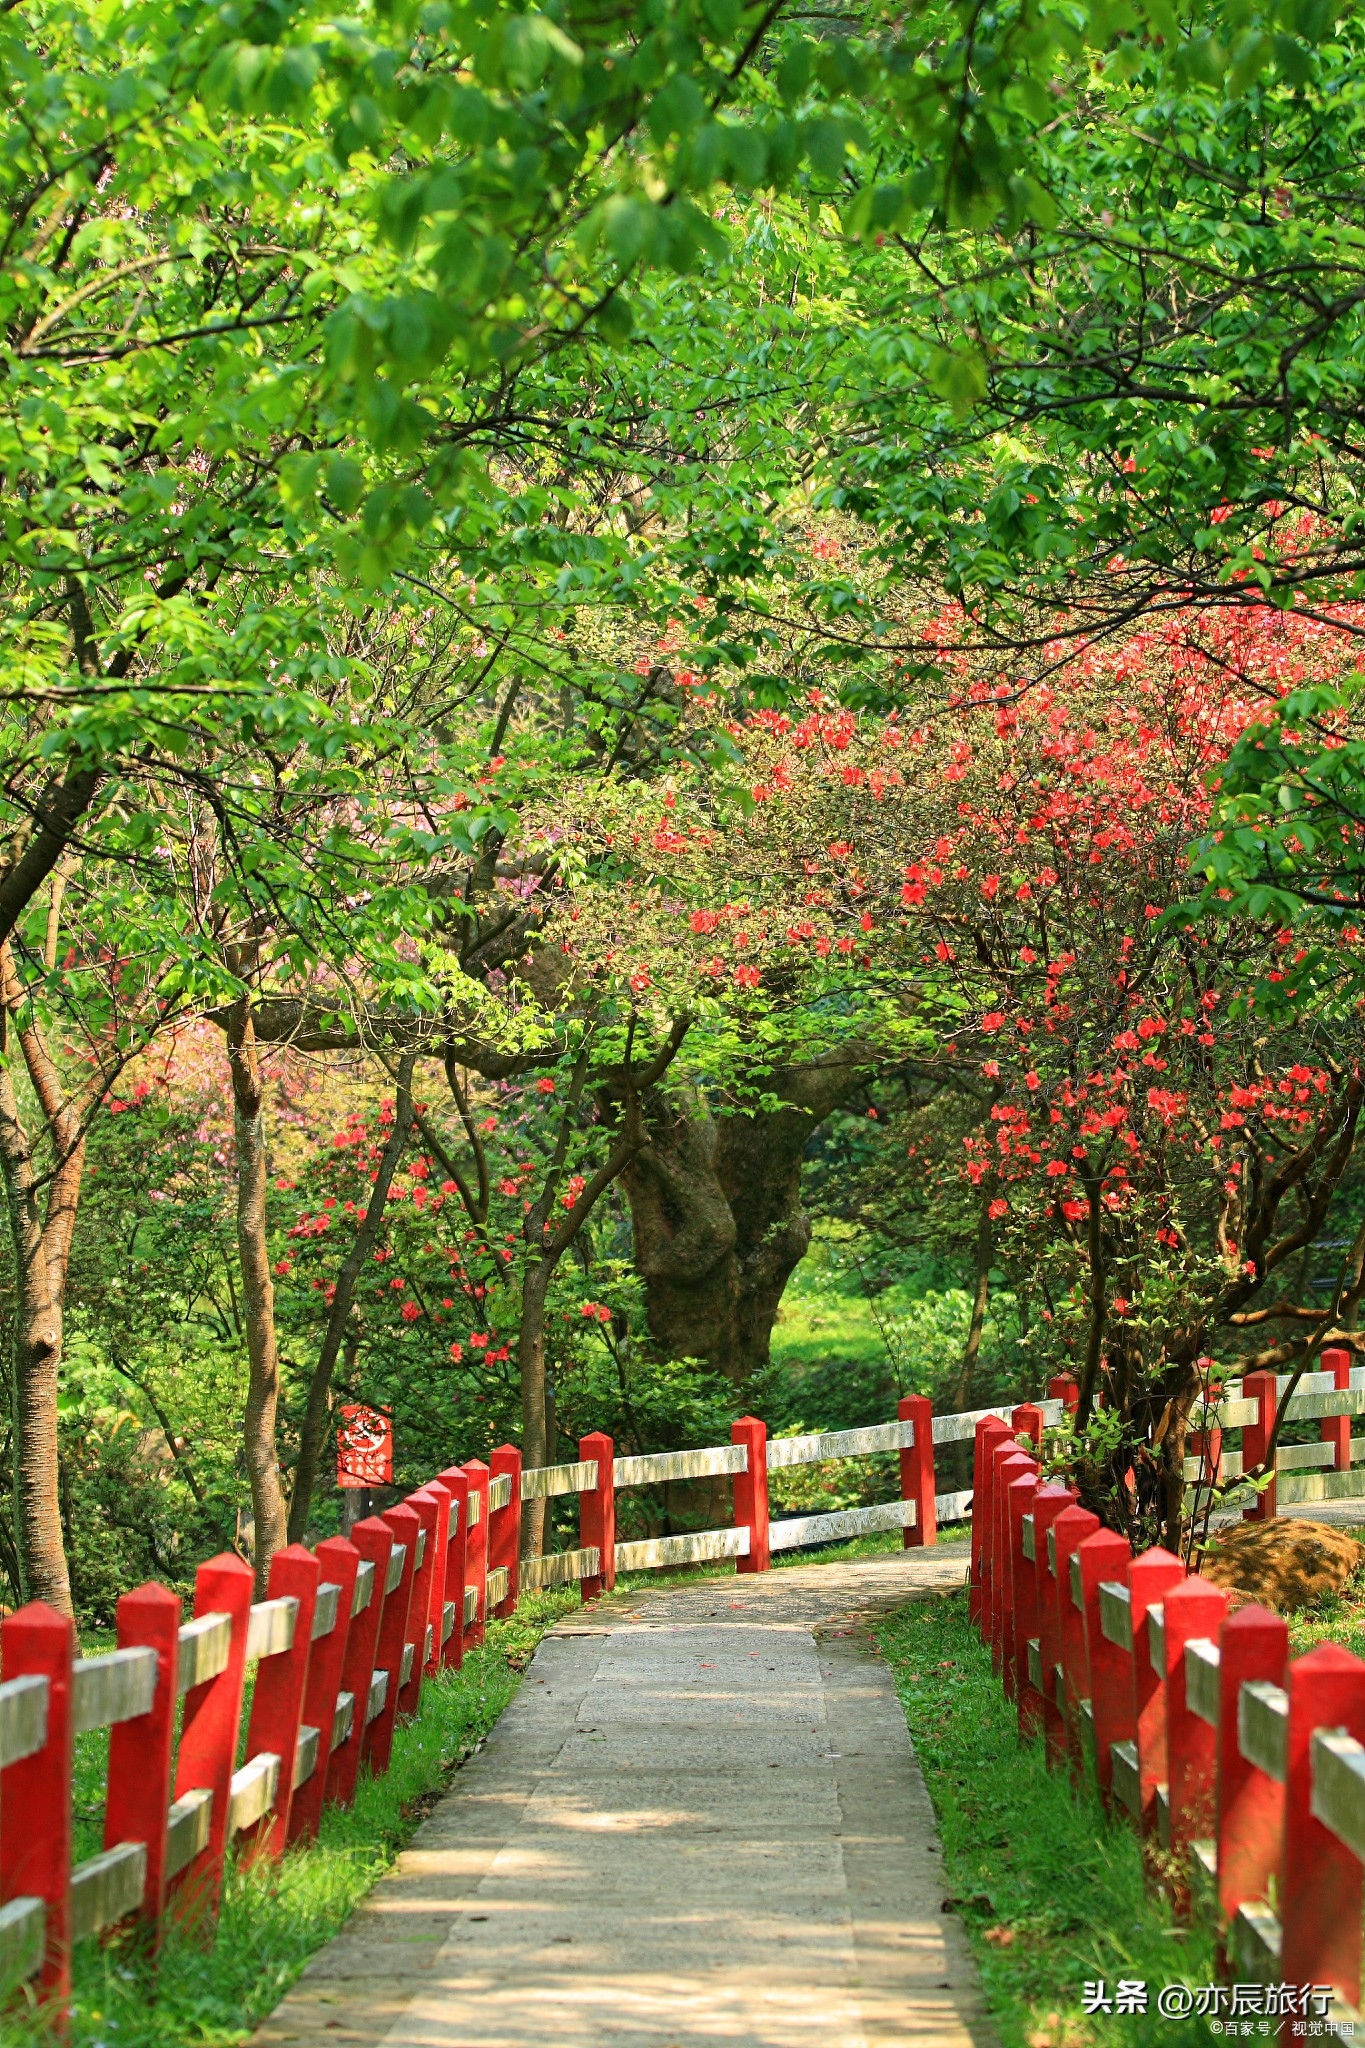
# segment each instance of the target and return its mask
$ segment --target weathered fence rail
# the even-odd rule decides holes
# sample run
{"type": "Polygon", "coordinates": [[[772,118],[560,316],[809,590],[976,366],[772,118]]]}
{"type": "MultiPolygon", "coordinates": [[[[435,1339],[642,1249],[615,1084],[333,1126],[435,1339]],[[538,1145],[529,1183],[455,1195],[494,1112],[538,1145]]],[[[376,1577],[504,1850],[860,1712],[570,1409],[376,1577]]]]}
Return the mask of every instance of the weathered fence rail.
{"type": "MultiPolygon", "coordinates": [[[[443,1471],[397,1504],[310,1550],[293,1544],[273,1558],[267,1600],[254,1602],[250,1567],[228,1553],[199,1566],[190,1619],[176,1594],[153,1583],[122,1596],[114,1652],[79,1659],[72,1624],[37,1602],[0,1622],[0,1995],[26,1981],[60,2014],[69,1989],[72,1945],[134,1915],[155,1930],[168,1912],[214,1916],[227,1854],[272,1858],[315,1833],[324,1802],[350,1803],[361,1770],[387,1770],[396,1722],[417,1713],[423,1684],[483,1641],[487,1618],[510,1613],[522,1589],[579,1584],[585,1601],[612,1587],[618,1573],[733,1558],[741,1573],[767,1570],[773,1553],[899,1528],[906,1546],[934,1543],[939,1525],[972,1519],[973,1579],[1025,1685],[1057,1742],[1068,1725],[1052,1679],[1085,1644],[1084,1617],[1065,1603],[1038,1631],[1044,1577],[1075,1562],[1069,1549],[1059,1563],[1052,1526],[1019,1513],[1018,1550],[1039,1582],[1021,1575],[1008,1629],[994,1607],[1016,1540],[988,1466],[982,1515],[982,1447],[1023,1429],[1034,1441],[1075,1402],[1075,1386],[1063,1376],[1040,1404],[936,1416],[922,1396],[901,1400],[896,1421],[868,1428],[771,1440],[757,1417],[735,1422],[730,1445],[620,1457],[606,1434],[584,1436],[577,1461],[525,1471],[515,1446],[443,1471]],[[899,1497],[858,1509],[771,1519],[767,1476],[811,1463],[892,1454],[898,1459],[899,1497]],[[628,1489],[711,1478],[731,1481],[734,1515],[726,1527],[618,1543],[615,1496],[628,1489]],[[76,1736],[110,1728],[103,1851],[73,1864],[71,1789],[76,1736]],[[519,1554],[522,1502],[578,1496],[578,1545],[531,1558],[519,1554]],[[975,1439],[973,1489],[938,1492],[935,1447],[975,1439]],[[242,1725],[248,1665],[256,1673],[244,1743],[242,1725]]],[[[1330,1472],[1303,1471],[1296,1446],[1281,1455],[1279,1487],[1330,1480],[1364,1486],[1348,1418],[1365,1410],[1365,1373],[1326,1353],[1323,1372],[1305,1381],[1288,1414],[1320,1418],[1330,1472]]],[[[1260,1374],[1202,1417],[1193,1466],[1231,1476],[1263,1455],[1281,1384],[1260,1374]],[[1223,1433],[1241,1428],[1244,1447],[1223,1449],[1223,1433]]],[[[1144,1662],[1161,1629],[1158,1591],[1137,1607],[1117,1568],[1091,1587],[1097,1657],[1126,1658],[1153,1699],[1167,1680],[1144,1662]]],[[[1104,1782],[1126,1788],[1144,1813],[1157,1797],[1154,1755],[1096,1705],[1104,1782]]],[[[1323,1750],[1321,1797],[1365,1816],[1359,1758],[1339,1745],[1323,1750]]],[[[1270,1711],[1252,1689],[1248,1741],[1266,1746],[1270,1711]]],[[[1207,1704],[1213,1682],[1196,1660],[1198,1698],[1207,1704]]],[[[1257,1498],[1256,1513],[1275,1512],[1275,1487],[1257,1498]]],[[[1347,1732],[1365,1740],[1365,1708],[1347,1732]]],[[[1242,1673],[1249,1682],[1280,1678],[1260,1669],[1242,1673]]]]}
{"type": "MultiPolygon", "coordinates": [[[[1237,1979],[1266,1989],[1257,2011],[1304,2017],[1309,1986],[1331,1991],[1330,2021],[1354,2021],[1362,1994],[1362,1864],[1365,1860],[1365,1661],[1330,1643],[1291,1659],[1286,1621],[1260,1606],[1242,1605],[1160,1547],[1136,1555],[1065,1487],[1040,1477],[1037,1416],[1022,1408],[1008,1422],[985,1418],[976,1428],[971,1610],[1017,1713],[1021,1736],[1042,1735],[1049,1761],[1128,1816],[1174,1858],[1195,1908],[1217,1921],[1237,1979]]],[[[1326,1384],[1290,1403],[1290,1416],[1335,1418],[1358,1412],[1359,1390],[1326,1384]]],[[[1266,1429],[1269,1390],[1257,1388],[1224,1404],[1223,1425],[1266,1429]]],[[[1323,2032],[1323,2024],[1291,2025],[1284,2034],[1323,2032]]]]}

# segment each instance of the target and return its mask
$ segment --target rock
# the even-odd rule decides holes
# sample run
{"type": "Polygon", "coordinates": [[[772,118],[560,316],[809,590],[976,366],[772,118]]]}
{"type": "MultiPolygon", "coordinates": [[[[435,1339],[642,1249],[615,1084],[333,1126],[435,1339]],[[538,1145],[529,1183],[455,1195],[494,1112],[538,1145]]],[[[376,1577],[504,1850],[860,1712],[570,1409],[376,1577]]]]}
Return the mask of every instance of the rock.
{"type": "Polygon", "coordinates": [[[1264,1523],[1244,1522],[1218,1534],[1204,1551],[1199,1568],[1202,1576],[1235,1594],[1285,1614],[1311,1608],[1329,1596],[1341,1592],[1365,1559],[1365,1544],[1329,1526],[1298,1518],[1278,1518],[1264,1523]]]}

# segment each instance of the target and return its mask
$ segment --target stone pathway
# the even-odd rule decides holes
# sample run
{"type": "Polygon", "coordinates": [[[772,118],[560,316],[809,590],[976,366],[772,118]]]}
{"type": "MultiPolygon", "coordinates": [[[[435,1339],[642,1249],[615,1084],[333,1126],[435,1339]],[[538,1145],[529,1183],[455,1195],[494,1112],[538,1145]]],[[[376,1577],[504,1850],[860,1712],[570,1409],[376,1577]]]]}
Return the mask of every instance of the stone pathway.
{"type": "Polygon", "coordinates": [[[926,1552],[704,1580],[602,1603],[571,1616],[541,1643],[518,1696],[391,1872],[256,2035],[256,2048],[592,2048],[893,2048],[991,2048],[960,1923],[947,1912],[932,1812],[887,1668],[867,1652],[865,1618],[963,1580],[965,1544],[926,1552]]]}

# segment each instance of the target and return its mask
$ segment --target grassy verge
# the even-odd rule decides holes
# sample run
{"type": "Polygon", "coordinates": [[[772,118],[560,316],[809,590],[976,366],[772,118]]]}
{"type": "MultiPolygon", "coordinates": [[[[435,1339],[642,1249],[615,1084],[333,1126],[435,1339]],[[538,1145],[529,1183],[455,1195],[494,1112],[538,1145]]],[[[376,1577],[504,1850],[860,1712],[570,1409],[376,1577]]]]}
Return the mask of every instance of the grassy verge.
{"type": "Polygon", "coordinates": [[[967,1618],[965,1594],[951,1594],[904,1608],[876,1628],[875,1639],[889,1661],[939,1822],[947,1882],[977,1958],[1002,2048],[1132,2048],[1141,2041],[1172,2048],[1209,2041],[1208,2019],[1163,2020],[1155,2013],[1157,1992],[1169,1982],[1205,1985],[1216,1981],[1212,1939],[1201,1929],[1178,1925],[1164,1899],[1148,1886],[1141,1845],[1124,1820],[1109,1820],[1092,1794],[1074,1795],[1066,1779],[1046,1769],[1040,1743],[1020,1745],[1015,1715],[967,1618]],[[1146,1980],[1152,2002],[1147,2016],[1084,2015],[1082,1983],[1102,1978],[1112,1993],[1118,1978],[1146,1980]]]}
{"type": "MultiPolygon", "coordinates": [[[[540,1636],[579,1599],[575,1588],[527,1596],[508,1620],[490,1625],[485,1646],[467,1656],[461,1670],[424,1685],[420,1715],[396,1733],[390,1770],[381,1778],[363,1777],[352,1808],[326,1810],[316,1843],[288,1854],[279,1865],[229,1869],[217,1935],[211,1947],[172,1932],[153,1978],[136,1939],[82,1943],[76,1951],[76,1988],[70,2040],[74,2048],[234,2048],[278,2002],[312,1955],[333,1935],[380,1876],[509,1702],[540,1636]]],[[[12,2012],[0,2021],[0,2042],[8,2048],[31,2048],[51,2038],[36,2016],[12,2012]]]]}

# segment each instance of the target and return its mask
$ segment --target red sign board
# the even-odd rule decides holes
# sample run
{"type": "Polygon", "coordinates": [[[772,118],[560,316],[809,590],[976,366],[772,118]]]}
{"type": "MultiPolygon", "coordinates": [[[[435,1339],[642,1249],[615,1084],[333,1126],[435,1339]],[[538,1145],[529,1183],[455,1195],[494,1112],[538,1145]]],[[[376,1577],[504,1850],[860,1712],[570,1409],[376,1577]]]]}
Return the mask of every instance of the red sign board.
{"type": "Polygon", "coordinates": [[[384,1412],[364,1405],[353,1404],[341,1407],[341,1424],[338,1430],[338,1458],[337,1483],[340,1488],[362,1488],[392,1483],[393,1477],[393,1437],[391,1417],[384,1412]]]}

